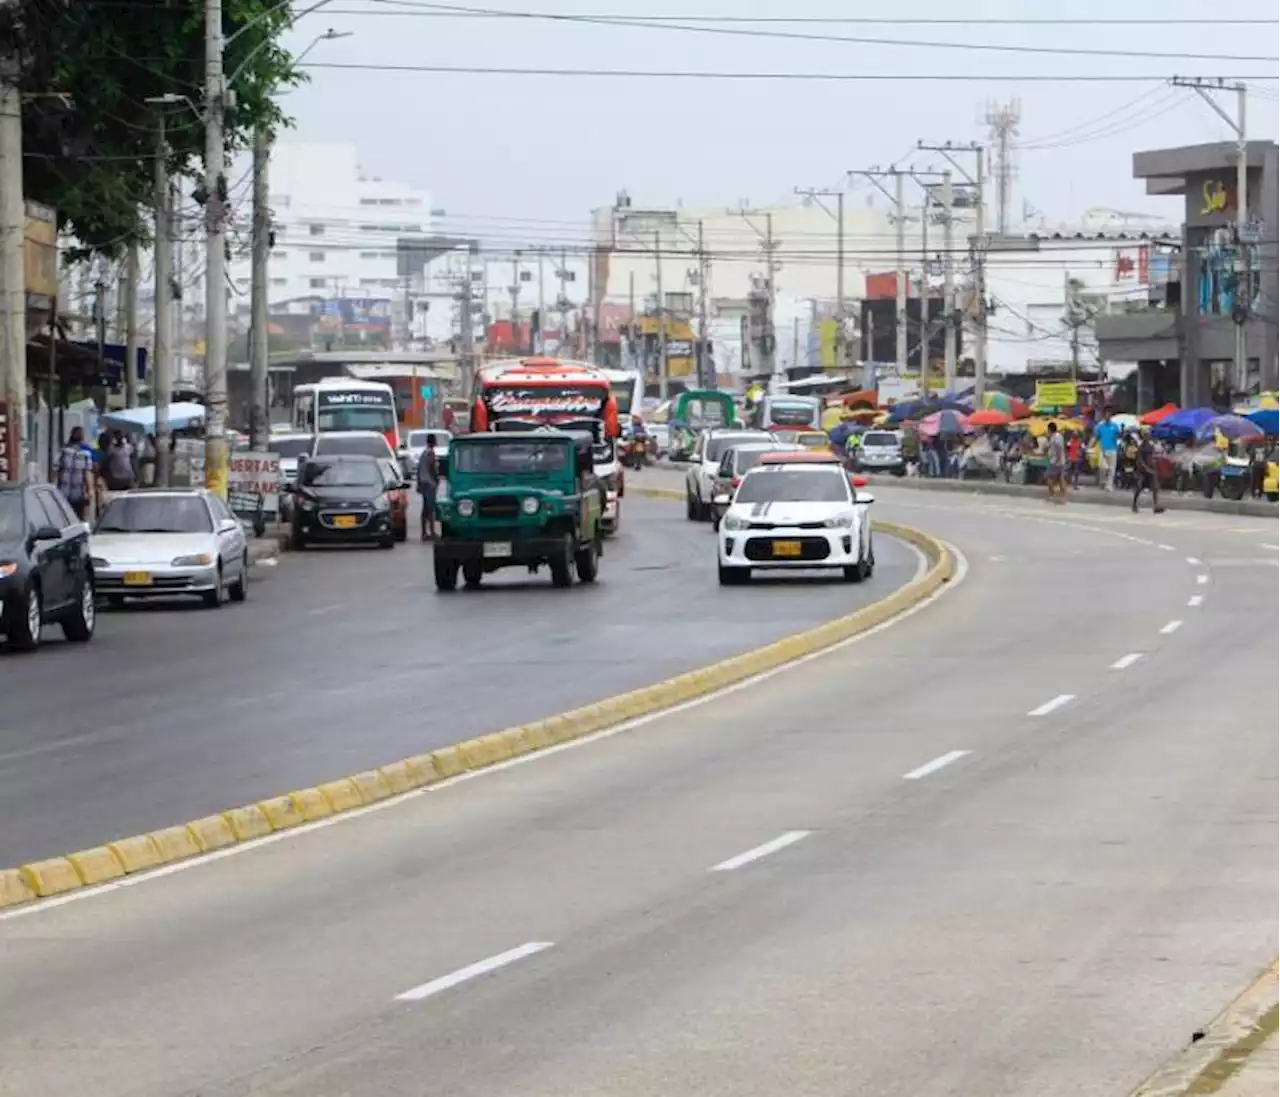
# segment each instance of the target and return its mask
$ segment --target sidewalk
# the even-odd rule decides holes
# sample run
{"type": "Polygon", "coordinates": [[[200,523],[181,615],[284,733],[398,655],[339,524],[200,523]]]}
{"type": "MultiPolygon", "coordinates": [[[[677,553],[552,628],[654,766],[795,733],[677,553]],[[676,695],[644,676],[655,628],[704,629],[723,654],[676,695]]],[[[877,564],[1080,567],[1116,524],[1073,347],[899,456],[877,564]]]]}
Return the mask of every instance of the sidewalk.
{"type": "MultiPolygon", "coordinates": [[[[1217,1097],[1275,1097],[1280,1090],[1280,1045],[1277,1041],[1277,1034],[1273,1034],[1247,1058],[1241,1068],[1216,1090],[1217,1097]]],[[[1191,1093],[1196,1094],[1198,1090],[1192,1088],[1191,1093]]]]}
{"type": "MultiPolygon", "coordinates": [[[[895,477],[882,474],[868,474],[870,482],[921,491],[1042,498],[1046,490],[1043,486],[1006,483],[1002,481],[940,479],[913,477],[895,477]]],[[[1161,491],[1160,502],[1168,511],[1197,511],[1228,515],[1273,518],[1280,514],[1280,507],[1268,501],[1247,499],[1236,501],[1219,498],[1207,499],[1202,495],[1161,491]]],[[[1068,499],[1077,503],[1129,508],[1132,503],[1132,494],[1126,490],[1104,491],[1091,484],[1069,492],[1068,499]]],[[[1142,509],[1150,509],[1151,499],[1149,494],[1142,499],[1142,509]]]]}

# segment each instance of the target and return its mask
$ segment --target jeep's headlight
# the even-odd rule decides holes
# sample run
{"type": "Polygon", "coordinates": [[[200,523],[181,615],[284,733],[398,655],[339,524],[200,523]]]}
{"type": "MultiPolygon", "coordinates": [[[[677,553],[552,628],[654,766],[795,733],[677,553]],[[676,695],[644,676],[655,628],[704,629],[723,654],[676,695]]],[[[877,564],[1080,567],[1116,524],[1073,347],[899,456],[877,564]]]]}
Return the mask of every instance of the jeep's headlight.
{"type": "Polygon", "coordinates": [[[473,500],[465,498],[457,502],[456,507],[459,516],[465,518],[471,517],[475,512],[475,504],[473,500]]]}
{"type": "Polygon", "coordinates": [[[201,567],[213,564],[213,557],[209,554],[203,553],[193,555],[181,556],[174,558],[171,562],[171,566],[176,567],[201,567]]]}
{"type": "Polygon", "coordinates": [[[743,518],[732,516],[728,516],[723,519],[722,525],[725,529],[731,531],[738,531],[745,530],[749,524],[743,518]]]}
{"type": "Polygon", "coordinates": [[[824,520],[823,526],[827,528],[851,528],[854,524],[854,516],[852,512],[849,512],[824,520]]]}
{"type": "Polygon", "coordinates": [[[540,506],[540,502],[536,497],[530,496],[525,496],[521,502],[521,508],[524,514],[529,515],[533,515],[537,513],[540,506]]]}

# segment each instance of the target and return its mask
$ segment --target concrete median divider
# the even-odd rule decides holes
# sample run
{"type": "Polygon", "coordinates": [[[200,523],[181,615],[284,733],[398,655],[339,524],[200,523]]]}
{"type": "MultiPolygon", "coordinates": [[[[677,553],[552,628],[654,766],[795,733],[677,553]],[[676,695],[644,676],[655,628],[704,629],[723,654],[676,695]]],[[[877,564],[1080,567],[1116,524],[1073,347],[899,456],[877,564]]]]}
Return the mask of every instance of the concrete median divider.
{"type": "MultiPolygon", "coordinates": [[[[499,764],[694,700],[836,645],[876,627],[936,594],[954,575],[955,561],[944,544],[905,525],[875,522],[875,531],[915,545],[928,560],[925,573],[886,597],[830,622],[684,674],[567,712],[478,737],[310,788],[301,789],[152,833],[119,839],[84,851],[0,871],[0,910],[79,889],[108,884],[128,875],[266,837],[428,787],[446,779],[499,764]]],[[[636,488],[634,494],[683,501],[682,491],[636,488]]]]}

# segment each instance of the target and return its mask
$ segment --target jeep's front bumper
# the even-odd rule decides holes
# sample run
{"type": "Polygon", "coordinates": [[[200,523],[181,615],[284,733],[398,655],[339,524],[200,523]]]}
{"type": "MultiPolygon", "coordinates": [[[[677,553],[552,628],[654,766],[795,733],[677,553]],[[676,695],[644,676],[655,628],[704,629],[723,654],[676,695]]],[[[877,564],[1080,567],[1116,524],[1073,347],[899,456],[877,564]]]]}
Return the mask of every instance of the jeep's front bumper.
{"type": "Polygon", "coordinates": [[[487,540],[444,536],[438,539],[434,546],[435,558],[446,561],[465,562],[479,560],[494,566],[542,563],[564,552],[564,539],[559,537],[530,537],[507,540],[487,540]]]}

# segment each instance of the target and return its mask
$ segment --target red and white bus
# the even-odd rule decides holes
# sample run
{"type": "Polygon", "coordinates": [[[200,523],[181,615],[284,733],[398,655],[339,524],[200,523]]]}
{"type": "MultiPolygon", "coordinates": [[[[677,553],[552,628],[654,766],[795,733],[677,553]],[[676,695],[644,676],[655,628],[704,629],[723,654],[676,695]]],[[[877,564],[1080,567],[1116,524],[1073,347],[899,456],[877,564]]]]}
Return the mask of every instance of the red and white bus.
{"type": "Polygon", "coordinates": [[[332,431],[373,431],[383,434],[394,451],[398,453],[401,447],[395,394],[390,384],[344,378],[327,378],[317,382],[298,385],[293,391],[292,425],[295,431],[317,434],[332,431]]]}

